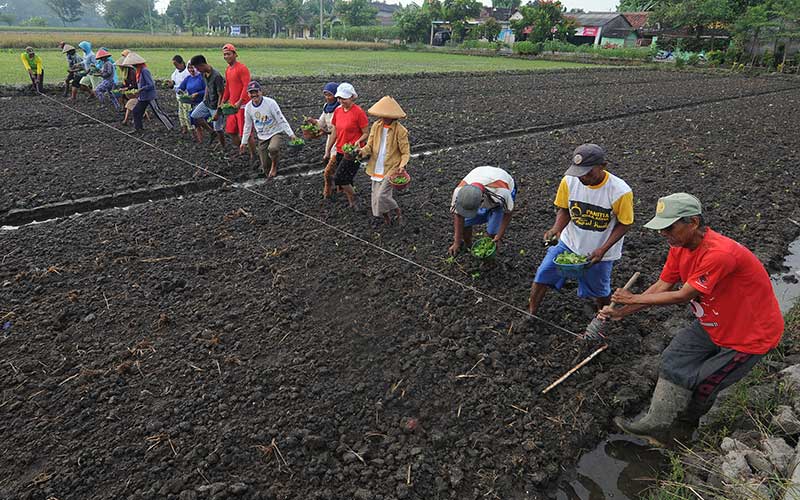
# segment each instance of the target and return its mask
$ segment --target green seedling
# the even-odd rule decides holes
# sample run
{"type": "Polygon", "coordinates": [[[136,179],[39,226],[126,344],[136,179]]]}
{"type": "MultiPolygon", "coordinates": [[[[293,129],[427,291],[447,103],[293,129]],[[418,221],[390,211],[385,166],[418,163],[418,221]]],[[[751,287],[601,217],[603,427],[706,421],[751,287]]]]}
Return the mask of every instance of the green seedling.
{"type": "Polygon", "coordinates": [[[391,178],[390,181],[392,184],[396,184],[400,185],[407,184],[409,180],[407,177],[403,176],[398,176],[391,178]]]}
{"type": "Polygon", "coordinates": [[[321,130],[316,124],[308,123],[300,126],[301,130],[311,133],[313,135],[319,134],[321,130]]]}
{"type": "Polygon", "coordinates": [[[584,264],[588,262],[587,257],[566,251],[558,255],[555,259],[555,263],[559,264],[570,265],[584,264]]]}
{"type": "Polygon", "coordinates": [[[490,257],[495,254],[496,248],[496,244],[491,238],[485,237],[477,241],[473,247],[471,251],[474,256],[481,259],[485,258],[490,257]]]}

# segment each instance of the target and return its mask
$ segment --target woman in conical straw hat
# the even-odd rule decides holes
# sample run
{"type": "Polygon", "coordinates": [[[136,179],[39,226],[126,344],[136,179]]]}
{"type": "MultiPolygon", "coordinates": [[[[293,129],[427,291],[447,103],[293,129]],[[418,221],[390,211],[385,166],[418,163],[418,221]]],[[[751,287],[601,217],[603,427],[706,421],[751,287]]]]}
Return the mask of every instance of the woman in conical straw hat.
{"type": "Polygon", "coordinates": [[[383,217],[384,223],[388,225],[392,223],[390,215],[394,212],[398,225],[403,223],[401,209],[393,198],[393,189],[390,183],[390,179],[405,174],[405,168],[410,158],[410,147],[407,129],[397,121],[406,118],[406,114],[397,102],[390,96],[384,96],[368,110],[368,114],[380,118],[372,126],[365,147],[360,150],[360,157],[370,157],[366,170],[372,181],[372,192],[371,203],[373,215],[377,217],[383,217]]]}
{"type": "Polygon", "coordinates": [[[135,52],[130,52],[125,59],[125,63],[135,68],[138,91],[137,95],[138,101],[133,110],[134,130],[139,131],[143,130],[143,119],[145,112],[149,107],[168,130],[172,130],[174,126],[171,120],[160,108],[157,101],[157,92],[154,79],[146,65],[145,59],[135,52]]]}

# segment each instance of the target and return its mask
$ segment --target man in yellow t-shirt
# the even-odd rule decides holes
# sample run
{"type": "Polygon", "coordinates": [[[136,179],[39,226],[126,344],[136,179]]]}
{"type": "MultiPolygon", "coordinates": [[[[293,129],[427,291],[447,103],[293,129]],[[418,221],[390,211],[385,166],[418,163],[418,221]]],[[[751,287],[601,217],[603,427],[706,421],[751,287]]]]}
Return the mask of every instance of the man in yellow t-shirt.
{"type": "Polygon", "coordinates": [[[561,180],[554,203],[557,208],[556,220],[551,228],[544,233],[545,243],[557,238],[559,242],[548,250],[536,273],[531,289],[529,309],[531,314],[535,314],[548,288],[560,289],[566,280],[558,272],[554,260],[560,253],[567,251],[587,257],[591,264],[579,280],[578,297],[595,299],[598,310],[609,303],[611,292],[611,274],[613,263],[621,257],[624,236],[633,224],[634,217],[632,189],[624,181],[606,170],[605,150],[595,144],[584,144],[575,148],[571,165],[561,180]]]}
{"type": "Polygon", "coordinates": [[[20,56],[24,67],[28,73],[31,80],[33,89],[34,91],[43,92],[43,69],[41,57],[35,54],[33,47],[28,46],[20,56]]]}

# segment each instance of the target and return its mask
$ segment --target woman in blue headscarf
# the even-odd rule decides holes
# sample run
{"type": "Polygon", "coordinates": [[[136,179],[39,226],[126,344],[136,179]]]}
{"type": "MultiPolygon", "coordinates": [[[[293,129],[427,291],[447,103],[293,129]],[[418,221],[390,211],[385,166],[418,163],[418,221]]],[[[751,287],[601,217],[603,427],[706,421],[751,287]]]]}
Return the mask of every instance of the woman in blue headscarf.
{"type": "Polygon", "coordinates": [[[84,53],[83,64],[86,74],[81,79],[79,83],[90,96],[94,97],[93,91],[96,85],[100,83],[103,80],[98,76],[93,75],[92,73],[99,74],[98,68],[96,66],[97,61],[90,42],[85,40],[79,43],[78,46],[84,53]]]}
{"type": "Polygon", "coordinates": [[[333,186],[333,177],[335,173],[336,164],[335,160],[336,156],[334,139],[330,134],[332,125],[331,121],[335,110],[339,105],[338,99],[335,96],[339,83],[335,82],[328,82],[323,89],[323,94],[325,101],[321,115],[318,119],[310,118],[306,119],[308,123],[316,124],[327,137],[324,153],[323,161],[329,160],[326,165],[324,176],[325,183],[323,193],[323,197],[327,198],[332,194],[333,186]]]}

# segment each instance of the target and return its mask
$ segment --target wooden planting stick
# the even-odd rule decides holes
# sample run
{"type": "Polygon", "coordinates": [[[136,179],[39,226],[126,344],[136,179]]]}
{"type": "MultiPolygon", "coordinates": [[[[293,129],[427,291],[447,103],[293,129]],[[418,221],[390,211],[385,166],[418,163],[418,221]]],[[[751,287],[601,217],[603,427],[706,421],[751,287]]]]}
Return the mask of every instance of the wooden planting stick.
{"type": "Polygon", "coordinates": [[[557,386],[569,377],[575,372],[588,363],[595,357],[609,347],[608,344],[604,344],[583,360],[578,364],[572,368],[562,376],[542,391],[542,394],[545,394],[557,386]]]}

